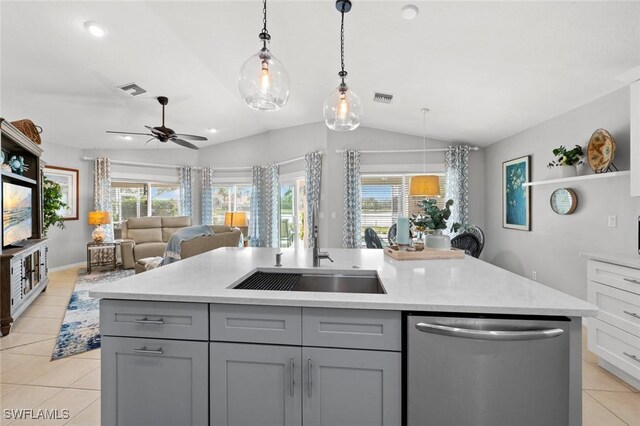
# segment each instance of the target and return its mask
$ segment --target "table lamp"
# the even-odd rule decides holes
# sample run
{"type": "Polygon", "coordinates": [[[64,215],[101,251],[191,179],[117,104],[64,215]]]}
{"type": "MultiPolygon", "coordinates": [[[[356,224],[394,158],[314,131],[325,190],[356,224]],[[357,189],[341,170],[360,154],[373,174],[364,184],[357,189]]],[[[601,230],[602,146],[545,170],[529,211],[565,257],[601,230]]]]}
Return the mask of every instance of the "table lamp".
{"type": "Polygon", "coordinates": [[[246,212],[237,211],[235,212],[225,212],[225,226],[234,227],[239,228],[242,232],[245,237],[248,229],[248,225],[247,216],[246,212]]]}
{"type": "Polygon", "coordinates": [[[99,244],[103,243],[106,237],[106,233],[102,225],[111,223],[111,219],[109,211],[89,211],[88,222],[91,225],[97,225],[97,226],[91,235],[95,243],[99,244]]]}

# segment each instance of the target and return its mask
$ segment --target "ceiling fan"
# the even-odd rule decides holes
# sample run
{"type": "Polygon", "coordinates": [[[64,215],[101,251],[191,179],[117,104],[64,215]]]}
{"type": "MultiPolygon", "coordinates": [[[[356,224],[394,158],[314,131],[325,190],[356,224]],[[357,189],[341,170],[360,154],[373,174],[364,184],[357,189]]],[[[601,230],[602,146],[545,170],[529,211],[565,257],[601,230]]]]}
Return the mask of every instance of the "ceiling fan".
{"type": "Polygon", "coordinates": [[[207,141],[208,139],[202,136],[175,133],[175,131],[165,126],[165,107],[168,103],[169,99],[163,96],[156,98],[162,106],[162,125],[157,127],[144,126],[152,133],[125,132],[113,131],[106,131],[107,133],[128,135],[137,136],[137,135],[152,136],[145,144],[154,139],[156,139],[164,143],[169,141],[185,147],[198,150],[199,147],[185,140],[186,139],[197,141],[207,141]]]}

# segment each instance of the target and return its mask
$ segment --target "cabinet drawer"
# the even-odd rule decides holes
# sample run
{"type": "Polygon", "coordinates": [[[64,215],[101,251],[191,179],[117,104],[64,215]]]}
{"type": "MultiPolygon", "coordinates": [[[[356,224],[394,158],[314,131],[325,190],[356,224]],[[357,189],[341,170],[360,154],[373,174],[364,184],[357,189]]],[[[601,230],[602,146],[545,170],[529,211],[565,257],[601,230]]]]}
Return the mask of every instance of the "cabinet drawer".
{"type": "Polygon", "coordinates": [[[588,346],[590,350],[600,357],[621,369],[633,377],[640,380],[640,338],[621,330],[598,319],[589,319],[589,325],[588,346]]]}
{"type": "Polygon", "coordinates": [[[103,335],[157,338],[208,341],[208,305],[196,303],[160,302],[108,300],[101,300],[100,319],[101,331],[103,335]]]}
{"type": "Polygon", "coordinates": [[[365,310],[320,308],[302,308],[303,346],[313,346],[360,349],[371,349],[395,351],[401,351],[401,313],[397,311],[387,311],[365,310]]]}
{"type": "Polygon", "coordinates": [[[210,304],[211,334],[211,340],[218,341],[282,344],[289,345],[301,345],[301,308],[295,307],[248,305],[210,304]]]}
{"type": "Polygon", "coordinates": [[[612,287],[590,281],[588,285],[588,296],[589,302],[596,304],[599,308],[597,318],[630,333],[640,337],[640,295],[638,295],[612,287]]]}
{"type": "Polygon", "coordinates": [[[615,287],[636,294],[640,294],[640,269],[636,269],[614,265],[602,262],[590,260],[588,263],[588,280],[615,287]]]}

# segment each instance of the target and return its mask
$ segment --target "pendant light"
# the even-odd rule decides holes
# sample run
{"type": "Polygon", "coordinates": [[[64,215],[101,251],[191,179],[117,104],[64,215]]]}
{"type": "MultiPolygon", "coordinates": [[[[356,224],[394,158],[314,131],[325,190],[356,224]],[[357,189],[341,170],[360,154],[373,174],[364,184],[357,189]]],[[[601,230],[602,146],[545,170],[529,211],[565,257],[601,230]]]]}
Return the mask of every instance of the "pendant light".
{"type": "Polygon", "coordinates": [[[439,177],[435,175],[426,175],[426,115],[430,110],[426,108],[422,108],[423,116],[423,175],[412,176],[410,182],[410,187],[409,196],[416,196],[429,197],[440,196],[440,186],[439,177]]]}
{"type": "Polygon", "coordinates": [[[337,0],[335,4],[337,9],[341,14],[341,28],[340,37],[341,59],[341,70],[338,74],[339,78],[339,85],[329,96],[324,104],[323,111],[325,122],[329,129],[337,131],[350,131],[356,129],[360,124],[363,108],[359,98],[348,86],[346,82],[347,73],[344,62],[344,15],[351,10],[352,4],[350,0],[337,0]]]}
{"type": "Polygon", "coordinates": [[[290,91],[288,74],[281,63],[270,51],[267,47],[271,38],[267,29],[267,7],[266,0],[263,0],[263,28],[258,37],[263,46],[258,52],[247,59],[240,70],[239,79],[239,90],[242,97],[249,107],[256,110],[269,111],[279,110],[287,103],[290,91]]]}

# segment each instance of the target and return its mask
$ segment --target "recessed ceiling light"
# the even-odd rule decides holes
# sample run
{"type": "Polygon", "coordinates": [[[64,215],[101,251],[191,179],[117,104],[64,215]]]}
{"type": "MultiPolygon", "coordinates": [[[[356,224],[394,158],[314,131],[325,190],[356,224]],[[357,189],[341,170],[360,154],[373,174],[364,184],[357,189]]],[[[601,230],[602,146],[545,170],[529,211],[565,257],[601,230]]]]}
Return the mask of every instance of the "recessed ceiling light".
{"type": "Polygon", "coordinates": [[[211,133],[216,133],[219,131],[215,128],[210,128],[207,130],[211,133]]]}
{"type": "Polygon", "coordinates": [[[93,21],[88,21],[84,23],[84,28],[91,34],[96,37],[102,37],[106,34],[106,30],[97,23],[93,21]]]}
{"type": "Polygon", "coordinates": [[[419,10],[417,6],[409,4],[404,6],[401,9],[401,15],[404,19],[411,20],[415,18],[418,14],[419,10]]]}

